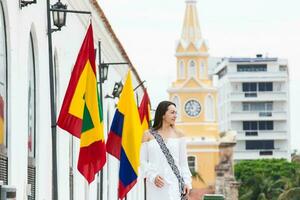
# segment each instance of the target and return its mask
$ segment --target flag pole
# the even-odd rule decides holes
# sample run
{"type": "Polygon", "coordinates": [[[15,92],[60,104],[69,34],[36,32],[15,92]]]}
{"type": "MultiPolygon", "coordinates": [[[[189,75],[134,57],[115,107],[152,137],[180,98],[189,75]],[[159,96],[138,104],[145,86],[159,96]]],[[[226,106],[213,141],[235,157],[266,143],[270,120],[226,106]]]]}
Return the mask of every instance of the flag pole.
{"type": "MultiPolygon", "coordinates": [[[[102,70],[101,67],[101,41],[98,41],[98,55],[99,61],[98,59],[99,65],[98,64],[99,71],[98,69],[99,79],[100,85],[99,83],[100,90],[99,92],[101,108],[102,108],[102,113],[103,111],[103,103],[102,105],[103,99],[102,83],[101,70],[102,70]]],[[[99,187],[100,191],[99,197],[100,195],[100,200],[103,200],[103,167],[100,172],[100,176],[99,174],[99,171],[98,174],[100,177],[100,183],[99,187]]]]}
{"type": "Polygon", "coordinates": [[[51,141],[52,163],[52,199],[54,200],[58,199],[58,191],[57,172],[57,148],[56,144],[57,140],[56,135],[57,135],[56,122],[56,107],[55,102],[54,81],[53,73],[54,69],[53,59],[52,38],[50,8],[50,0],[46,0],[47,6],[47,24],[48,44],[48,48],[49,74],[50,94],[50,102],[51,122],[51,141]]]}
{"type": "MultiPolygon", "coordinates": [[[[69,12],[70,13],[87,14],[91,15],[91,11],[85,11],[67,10],[66,8],[62,9],[53,9],[50,4],[50,0],[46,0],[47,18],[47,25],[48,45],[48,49],[49,75],[50,99],[51,127],[51,144],[52,172],[52,192],[51,190],[52,198],[50,199],[57,200],[58,198],[58,188],[57,161],[57,143],[56,145],[57,139],[56,135],[57,136],[56,111],[56,107],[55,90],[54,86],[55,78],[53,75],[54,71],[53,54],[52,33],[56,31],[60,31],[62,27],[60,27],[56,29],[52,29],[51,20],[51,12],[55,11],[62,12],[65,14],[69,12]]],[[[65,25],[64,23],[63,26],[65,25]]]]}
{"type": "Polygon", "coordinates": [[[83,199],[88,200],[89,200],[89,185],[87,181],[85,179],[85,198],[83,199]]]}
{"type": "Polygon", "coordinates": [[[146,184],[146,180],[145,178],[143,182],[144,186],[144,200],[147,200],[147,195],[146,197],[147,191],[146,184]]]}
{"type": "Polygon", "coordinates": [[[139,85],[134,88],[134,92],[135,91],[147,81],[145,80],[143,81],[139,84],[139,85]]]}

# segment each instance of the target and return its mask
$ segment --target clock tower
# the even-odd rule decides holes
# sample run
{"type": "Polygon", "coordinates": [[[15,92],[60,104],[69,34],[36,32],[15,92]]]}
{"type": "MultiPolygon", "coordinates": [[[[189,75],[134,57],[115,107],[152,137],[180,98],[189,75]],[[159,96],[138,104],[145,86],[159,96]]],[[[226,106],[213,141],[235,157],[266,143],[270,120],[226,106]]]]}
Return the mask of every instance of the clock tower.
{"type": "Polygon", "coordinates": [[[178,114],[177,119],[176,127],[184,133],[188,141],[188,160],[190,169],[194,175],[199,174],[204,181],[194,178],[193,181],[193,187],[203,188],[215,184],[215,167],[219,161],[218,151],[219,139],[219,133],[217,119],[216,103],[217,97],[217,89],[212,84],[212,78],[208,73],[209,56],[207,43],[202,36],[196,6],[198,0],[186,0],[186,7],[181,37],[176,46],[176,51],[175,55],[177,60],[177,64],[176,69],[177,73],[177,77],[168,90],[170,100],[176,104],[178,114]]]}

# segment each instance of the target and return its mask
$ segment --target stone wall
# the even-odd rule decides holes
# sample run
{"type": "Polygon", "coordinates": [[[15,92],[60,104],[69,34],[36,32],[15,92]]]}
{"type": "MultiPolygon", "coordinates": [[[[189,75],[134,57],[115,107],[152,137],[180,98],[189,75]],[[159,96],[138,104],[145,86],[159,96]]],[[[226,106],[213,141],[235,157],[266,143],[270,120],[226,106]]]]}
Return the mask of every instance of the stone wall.
{"type": "Polygon", "coordinates": [[[215,171],[216,169],[216,178],[215,193],[218,194],[222,194],[224,195],[226,200],[238,200],[238,192],[239,184],[236,180],[234,176],[233,157],[233,147],[234,147],[236,143],[234,142],[221,142],[219,146],[220,154],[220,163],[216,166],[215,171]]]}

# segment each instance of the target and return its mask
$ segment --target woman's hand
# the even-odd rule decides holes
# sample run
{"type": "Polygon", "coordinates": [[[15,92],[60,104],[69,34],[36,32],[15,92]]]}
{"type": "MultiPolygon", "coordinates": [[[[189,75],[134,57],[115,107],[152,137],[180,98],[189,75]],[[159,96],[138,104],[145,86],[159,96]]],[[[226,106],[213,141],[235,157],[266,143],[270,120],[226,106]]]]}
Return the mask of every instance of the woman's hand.
{"type": "Polygon", "coordinates": [[[185,195],[188,196],[190,191],[189,187],[186,185],[185,184],[184,189],[185,195]]]}
{"type": "Polygon", "coordinates": [[[155,187],[156,185],[159,189],[160,188],[164,186],[164,179],[160,176],[159,175],[155,177],[154,181],[155,187]]]}

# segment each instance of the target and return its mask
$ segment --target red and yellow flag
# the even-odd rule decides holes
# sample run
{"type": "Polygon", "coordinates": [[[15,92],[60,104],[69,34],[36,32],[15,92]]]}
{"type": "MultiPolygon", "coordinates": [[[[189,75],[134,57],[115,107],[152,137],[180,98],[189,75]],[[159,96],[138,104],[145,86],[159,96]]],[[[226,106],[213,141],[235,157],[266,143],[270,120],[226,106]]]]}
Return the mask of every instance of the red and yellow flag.
{"type": "Polygon", "coordinates": [[[150,125],[150,121],[151,117],[150,114],[150,100],[148,95],[146,89],[144,91],[144,95],[140,104],[139,109],[139,113],[142,126],[144,132],[149,129],[150,125]]]}
{"type": "Polygon", "coordinates": [[[96,173],[101,170],[106,161],[106,153],[104,136],[103,123],[102,104],[99,98],[97,84],[94,45],[92,24],[88,29],[84,40],[80,50],[74,67],[71,76],[57,123],[59,127],[67,131],[80,139],[80,150],[77,168],[90,184],[93,181],[96,173]]]}

